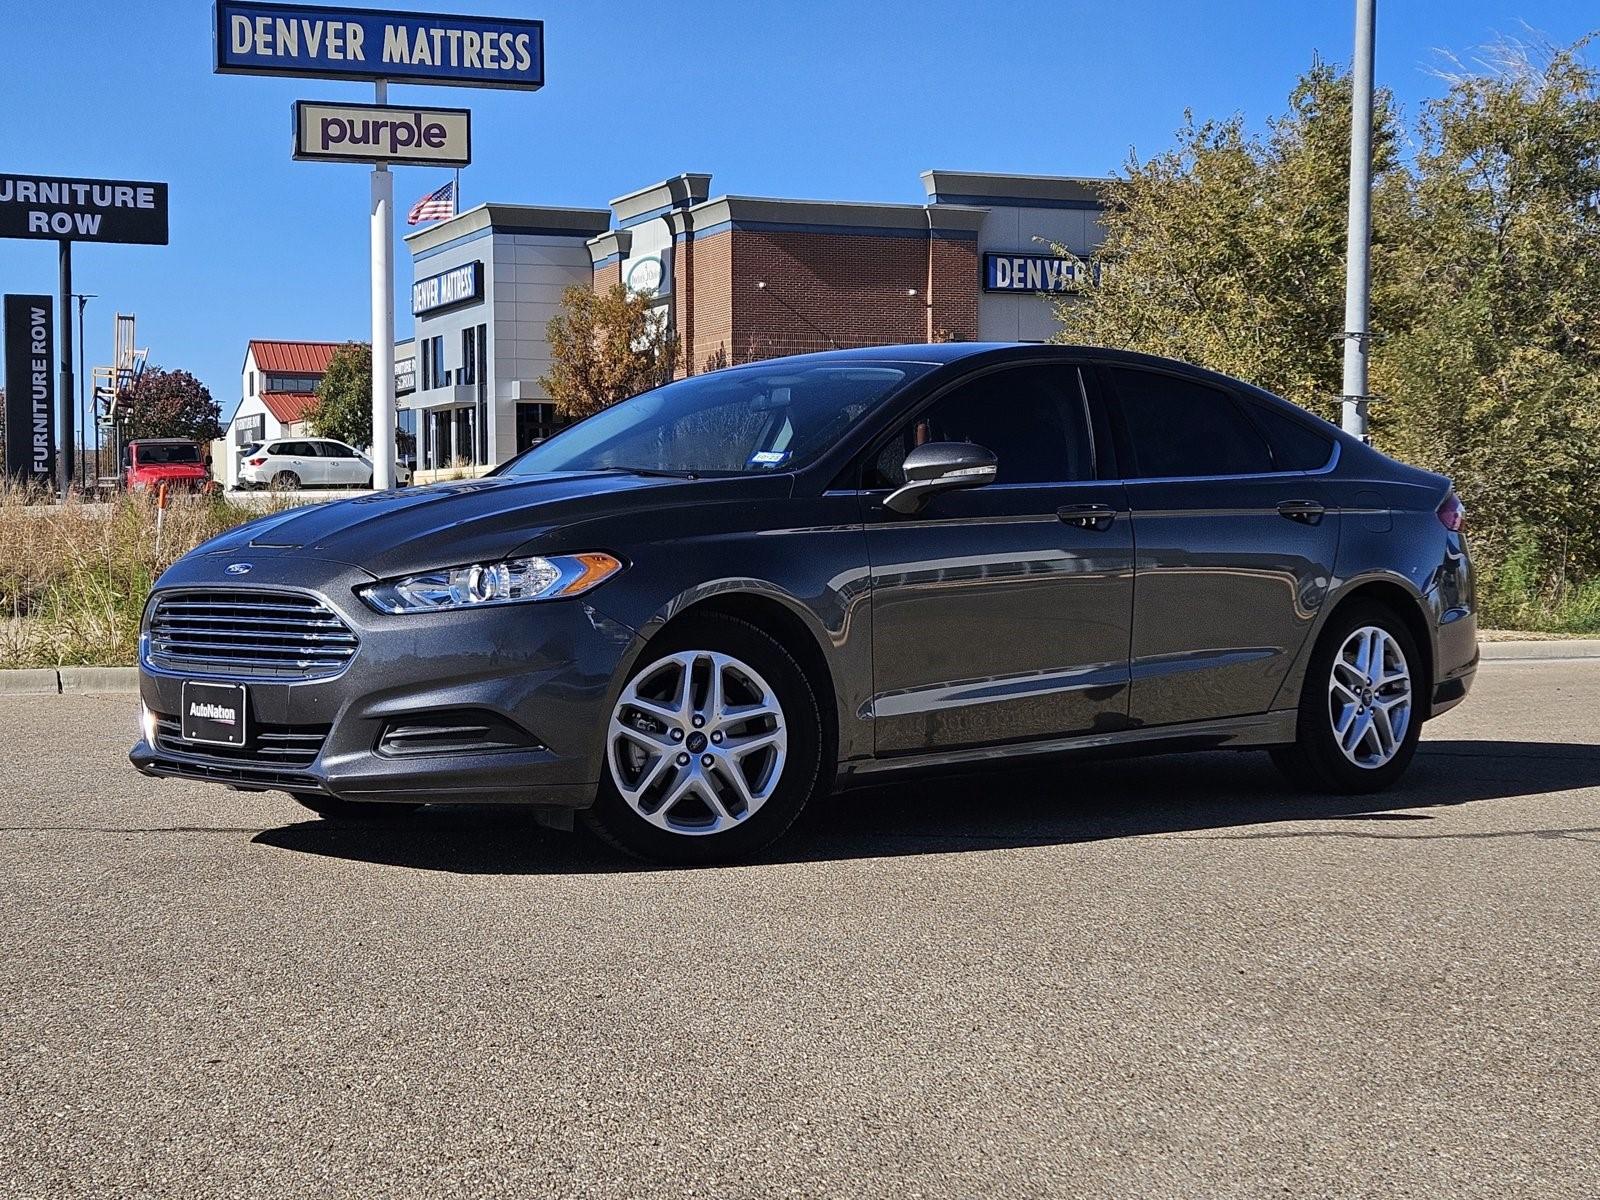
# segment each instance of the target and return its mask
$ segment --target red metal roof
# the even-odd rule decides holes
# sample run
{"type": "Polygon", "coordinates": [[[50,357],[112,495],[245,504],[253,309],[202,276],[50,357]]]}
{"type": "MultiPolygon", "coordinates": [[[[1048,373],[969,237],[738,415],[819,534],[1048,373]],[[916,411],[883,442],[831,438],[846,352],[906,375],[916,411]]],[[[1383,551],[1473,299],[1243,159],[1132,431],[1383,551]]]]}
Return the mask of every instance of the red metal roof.
{"type": "Polygon", "coordinates": [[[306,412],[316,401],[315,393],[291,392],[262,392],[259,397],[271,413],[281,423],[287,424],[302,420],[306,412]]]}
{"type": "Polygon", "coordinates": [[[321,375],[325,373],[333,354],[345,343],[263,340],[250,340],[249,349],[259,370],[272,373],[321,375]]]}

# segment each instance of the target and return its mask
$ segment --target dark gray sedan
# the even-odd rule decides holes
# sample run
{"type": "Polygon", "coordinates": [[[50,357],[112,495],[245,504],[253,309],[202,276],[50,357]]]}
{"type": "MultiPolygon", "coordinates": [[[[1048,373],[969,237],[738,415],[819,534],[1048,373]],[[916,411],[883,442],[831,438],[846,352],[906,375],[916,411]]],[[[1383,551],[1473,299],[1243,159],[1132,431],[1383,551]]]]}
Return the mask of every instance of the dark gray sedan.
{"type": "Polygon", "coordinates": [[[574,812],[619,848],[660,861],[712,861],[751,852],[778,837],[819,792],[900,772],[946,770],[1103,749],[1263,748],[1303,786],[1356,793],[1389,787],[1408,767],[1422,723],[1463,699],[1477,664],[1473,588],[1458,502],[1447,479],[1399,464],[1280,399],[1237,381],[1170,361],[1094,349],[969,344],[875,348],[779,359],[687,378],[617,405],[534,447],[487,478],[271,514],[202,545],[161,576],[146,611],[140,653],[144,731],[130,758],[142,772],[286,791],[327,818],[397,815],[428,802],[535,804],[548,824],[569,826],[574,812]]]}

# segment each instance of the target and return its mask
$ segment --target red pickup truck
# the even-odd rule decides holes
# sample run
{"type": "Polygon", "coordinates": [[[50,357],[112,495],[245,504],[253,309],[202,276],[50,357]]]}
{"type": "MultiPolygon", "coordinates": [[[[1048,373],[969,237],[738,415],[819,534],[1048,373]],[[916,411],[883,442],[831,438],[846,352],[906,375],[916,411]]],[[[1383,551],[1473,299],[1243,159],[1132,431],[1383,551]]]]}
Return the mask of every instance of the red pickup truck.
{"type": "Polygon", "coordinates": [[[198,443],[185,439],[136,439],[125,444],[123,454],[123,483],[127,490],[155,489],[165,482],[169,491],[203,492],[212,490],[214,486],[208,462],[198,443]]]}

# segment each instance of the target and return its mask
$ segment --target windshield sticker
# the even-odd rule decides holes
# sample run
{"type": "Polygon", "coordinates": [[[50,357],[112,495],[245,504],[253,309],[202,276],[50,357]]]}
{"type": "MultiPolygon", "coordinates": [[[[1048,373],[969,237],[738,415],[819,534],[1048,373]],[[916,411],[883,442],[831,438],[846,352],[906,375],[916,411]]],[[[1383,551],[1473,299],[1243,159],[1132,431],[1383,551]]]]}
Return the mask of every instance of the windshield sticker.
{"type": "Polygon", "coordinates": [[[749,458],[749,465],[756,466],[774,467],[786,461],[789,456],[789,451],[758,451],[749,458]]]}

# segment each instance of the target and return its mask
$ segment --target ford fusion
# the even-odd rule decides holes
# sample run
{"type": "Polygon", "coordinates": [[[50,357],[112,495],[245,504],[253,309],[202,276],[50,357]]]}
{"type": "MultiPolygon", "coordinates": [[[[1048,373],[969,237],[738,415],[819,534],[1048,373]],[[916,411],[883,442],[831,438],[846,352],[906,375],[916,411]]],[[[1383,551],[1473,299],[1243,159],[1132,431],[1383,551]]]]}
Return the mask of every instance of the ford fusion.
{"type": "Polygon", "coordinates": [[[140,647],[143,735],[129,756],[141,772],[285,792],[328,819],[402,815],[425,803],[526,803],[548,824],[570,827],[574,814],[621,850],[668,863],[729,859],[771,843],[823,791],[913,771],[992,771],[999,762],[1098,750],[1265,749],[1299,786],[1362,793],[1391,786],[1411,762],[1422,723],[1464,698],[1477,665],[1473,587],[1460,504],[1447,479],[1400,464],[1278,398],[1231,379],[1166,360],[1093,349],[965,344],[840,351],[768,361],[685,378],[608,408],[474,481],[379,494],[265,516],[198,547],[159,578],[144,616],[140,647]]]}

